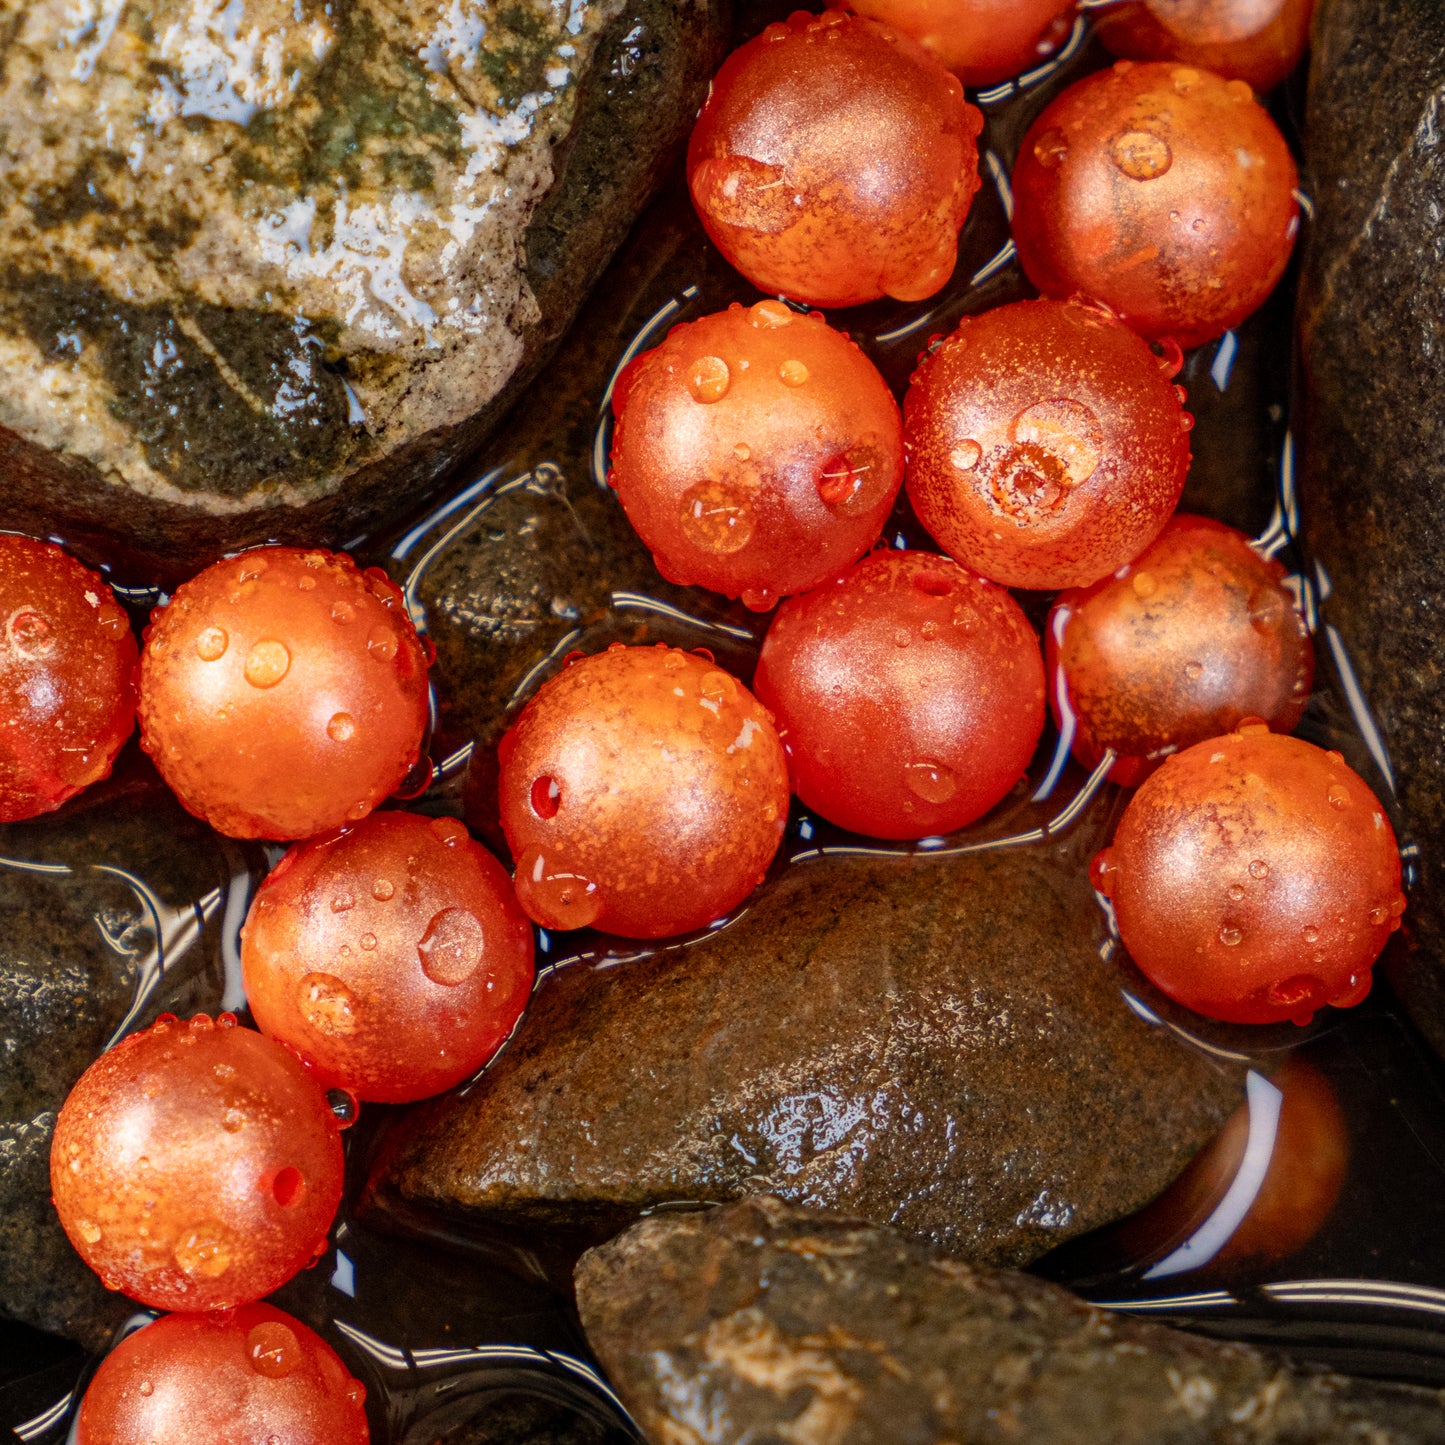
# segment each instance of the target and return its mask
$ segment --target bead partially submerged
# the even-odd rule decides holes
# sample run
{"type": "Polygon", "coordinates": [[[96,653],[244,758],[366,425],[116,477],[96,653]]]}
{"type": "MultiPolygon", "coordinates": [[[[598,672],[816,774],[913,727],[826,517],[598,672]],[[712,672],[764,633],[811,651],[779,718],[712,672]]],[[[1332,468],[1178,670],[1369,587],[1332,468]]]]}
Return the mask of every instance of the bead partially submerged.
{"type": "Polygon", "coordinates": [[[137,647],[130,623],[105,581],[55,545],[13,535],[0,535],[0,823],[18,821],[51,811],[109,773],[115,758],[134,727],[136,702],[134,675],[137,647]]]}
{"type": "Polygon", "coordinates": [[[1164,993],[1197,1012],[1232,1023],[1307,1022],[1325,1003],[1347,1008],[1363,999],[1371,986],[1371,968],[1405,908],[1396,838],[1378,799],[1338,754],[1268,730],[1263,723],[1246,723],[1237,733],[1206,741],[1173,756],[1135,793],[1110,846],[1094,862],[1095,885],[1112,900],[1122,941],[1137,965],[1164,993]]]}
{"type": "Polygon", "coordinates": [[[923,524],[951,557],[1005,585],[1042,589],[1088,584],[1124,565],[1157,535],[1177,503],[1189,464],[1188,417],[1170,380],[1179,358],[1166,363],[1120,321],[1102,309],[1076,301],[1017,302],[964,319],[955,332],[920,363],[905,401],[909,496],[923,524]]]}
{"type": "Polygon", "coordinates": [[[51,1188],[59,1218],[75,1249],[106,1284],[153,1308],[198,1311],[251,1303],[279,1287],[321,1251],[342,1191],[342,1152],[338,1125],[320,1086],[290,1053],[255,1031],[236,1027],[233,1017],[198,1015],[187,1024],[166,1016],[149,1029],[126,1038],[91,1065],[72,1090],[57,1118],[50,1159],[51,1188]]]}
{"type": "Polygon", "coordinates": [[[1032,756],[1044,719],[1044,672],[1037,639],[1022,611],[1007,592],[934,553],[880,551],[816,591],[783,604],[767,636],[754,682],[759,699],[776,715],[796,790],[805,805],[839,825],[876,838],[916,838],[955,831],[988,811],[1016,785],[1032,756]]]}
{"type": "Polygon", "coordinates": [[[1304,712],[1313,678],[1313,646],[1280,564],[1259,557],[1243,534],[1205,518],[1177,515],[1133,563],[1090,587],[1061,593],[1046,625],[1052,705],[1061,724],[1066,704],[1075,718],[1074,754],[1090,768],[1111,748],[1120,759],[1109,776],[1127,787],[1141,782],[1167,754],[1232,730],[1246,718],[1263,719],[1274,731],[1291,732],[1304,712]]]}
{"type": "Polygon", "coordinates": [[[706,656],[661,646],[625,648],[619,643],[601,654],[578,659],[542,687],[500,743],[500,818],[516,862],[515,885],[524,910],[544,928],[569,929],[590,925],[626,937],[657,938],[703,927],[741,902],[761,881],[783,837],[789,798],[786,760],[771,718],[748,690],[706,656]]]}
{"type": "Polygon", "coordinates": [[[267,546],[217,563],[180,587],[169,605],[153,615],[142,657],[140,714],[143,746],[186,808],[233,837],[302,838],[363,818],[400,784],[417,761],[428,716],[426,657],[399,590],[378,568],[361,572],[345,554],[267,546]]]}
{"type": "Polygon", "coordinates": [[[263,1303],[215,1315],[170,1314],[127,1336],[101,1363],[88,1387],[79,1414],[76,1445],[196,1445],[203,1441],[242,1445],[366,1445],[370,1437],[364,1407],[365,1389],[325,1341],[296,1318],[263,1303]]]}
{"type": "Polygon", "coordinates": [[[299,1054],[323,1083],[344,1087],[360,1099],[401,1102],[437,1094],[476,1073],[506,1040],[526,1004],[533,978],[533,939],[506,872],[455,820],[388,811],[293,848],[258,890],[242,934],[242,959],[248,1002],[261,1029],[299,1054]]]}
{"type": "Polygon", "coordinates": [[[918,43],[872,20],[831,10],[820,16],[799,11],[740,48],[722,65],[692,136],[687,163],[690,190],[704,227],[726,258],[758,288],[820,306],[850,306],[886,295],[910,302],[932,295],[949,279],[957,259],[957,238],[978,186],[976,141],[983,119],[965,100],[960,82],[918,43]]]}
{"type": "Polygon", "coordinates": [[[1079,292],[1104,302],[1146,337],[1170,337],[1186,348],[1218,336],[1253,313],[1271,292],[1288,262],[1298,225],[1297,172],[1286,142],[1247,84],[1181,64],[1119,62],[1070,86],[1045,109],[1024,138],[1013,175],[1015,205],[1013,235],[1028,279],[1047,295],[1064,298],[1079,292]]]}
{"type": "Polygon", "coordinates": [[[674,329],[662,345],[636,358],[623,373],[613,394],[617,419],[611,480],[629,517],[669,580],[711,588],[760,608],[815,585],[861,556],[879,535],[903,479],[903,440],[899,410],[880,374],[858,347],[817,315],[798,314],[778,301],[762,301],[746,309],[739,305],[674,329]]]}

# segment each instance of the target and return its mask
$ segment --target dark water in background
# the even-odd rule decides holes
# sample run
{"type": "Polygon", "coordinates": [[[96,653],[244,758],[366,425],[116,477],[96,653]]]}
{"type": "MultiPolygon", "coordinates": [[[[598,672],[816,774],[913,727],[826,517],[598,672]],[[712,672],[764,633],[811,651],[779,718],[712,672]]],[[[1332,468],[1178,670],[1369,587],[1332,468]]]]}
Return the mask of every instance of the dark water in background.
{"type": "MultiPolygon", "coordinates": [[[[490,749],[503,722],[471,701],[478,682],[518,704],[576,647],[590,652],[616,639],[709,647],[727,668],[747,678],[768,620],[704,592],[668,586],[646,565],[598,581],[576,562],[627,528],[601,476],[609,425],[602,399],[618,364],[674,324],[756,295],[705,245],[677,175],[636,229],[559,356],[514,417],[437,504],[377,538],[347,539],[360,560],[388,567],[439,649],[432,783],[412,808],[463,815],[495,846],[487,805],[490,749]],[[544,539],[523,588],[551,603],[536,614],[498,609],[479,617],[447,585],[459,563],[524,536],[544,539]],[[520,666],[491,673],[478,631],[520,666]]],[[[1300,1356],[1361,1371],[1445,1385],[1445,1114],[1441,1070],[1381,988],[1359,1010],[1322,1015],[1311,1028],[1229,1029],[1179,1014],[1162,1021],[1187,1046],[1247,1056],[1266,1069],[1287,1053],[1311,1062],[1327,1080],[1344,1116],[1349,1155],[1344,1190],[1320,1231],[1289,1257],[1239,1264],[1208,1251],[1248,1199],[1248,1181],[1174,1222],[1169,1243],[1140,1257],[1112,1231],[1067,1246],[1039,1266],[1092,1296],[1234,1337],[1286,1343],[1300,1356]],[[1192,1266],[1164,1273],[1162,1259],[1192,1266]]],[[[437,1231],[421,1242],[380,1235],[343,1208],[328,1255],[273,1298],[322,1332],[368,1389],[374,1441],[627,1440],[627,1424],[595,1370],[557,1279],[556,1240],[480,1240],[437,1231]]],[[[1235,333],[1188,356],[1180,381],[1189,389],[1195,460],[1183,505],[1244,528],[1293,568],[1312,620],[1328,580],[1305,567],[1294,543],[1290,274],[1266,308],[1235,333]]],[[[1029,295],[1008,243],[1008,170],[1026,126],[1061,85],[1106,61],[1081,25],[1059,59],[1027,79],[978,96],[988,118],[981,144],[983,178],[952,284],[931,302],[908,306],[888,302],[836,313],[901,395],[920,349],[964,315],[1029,295]]],[[[820,851],[974,846],[1032,832],[1043,818],[1071,819],[1083,805],[1120,812],[1126,796],[1055,762],[1050,730],[1024,788],[963,836],[920,845],[891,845],[850,837],[796,809],[776,870],[820,851]]],[[[150,917],[155,962],[200,948],[234,1006],[240,1003],[234,939],[251,892],[279,850],[226,844],[228,881],[202,895],[176,877],[138,879],[170,904],[150,917]]],[[[0,1323],[0,1421],[23,1439],[57,1445],[70,1433],[69,1397],[93,1366],[77,1347],[0,1323]]],[[[1300,733],[1341,751],[1389,804],[1388,766],[1336,635],[1318,627],[1318,689],[1300,733]]],[[[539,938],[539,965],[624,962],[640,948],[589,933],[539,938]]],[[[7,850],[44,863],[52,826],[43,821],[9,833],[7,850]]],[[[371,1107],[349,1136],[355,1198],[369,1139],[389,1111],[371,1107]]],[[[892,545],[932,546],[902,501],[885,536],[892,545]]],[[[1268,1094],[1255,1091],[1254,1165],[1269,1160],[1268,1094]]],[[[159,967],[141,971],[143,1021],[167,1002],[159,967]]],[[[1276,117],[1296,137],[1302,89],[1298,80],[1274,99],[1276,117]]],[[[140,588],[130,594],[139,620],[157,597],[140,588]]],[[[1102,912],[1097,931],[1106,965],[1113,947],[1102,912]]],[[[1048,599],[1024,598],[1031,616],[1041,622],[1048,599]]],[[[1121,970],[1121,1007],[1130,1007],[1130,976],[1121,970]]],[[[1017,846],[1058,847],[1034,835],[1017,846]]]]}

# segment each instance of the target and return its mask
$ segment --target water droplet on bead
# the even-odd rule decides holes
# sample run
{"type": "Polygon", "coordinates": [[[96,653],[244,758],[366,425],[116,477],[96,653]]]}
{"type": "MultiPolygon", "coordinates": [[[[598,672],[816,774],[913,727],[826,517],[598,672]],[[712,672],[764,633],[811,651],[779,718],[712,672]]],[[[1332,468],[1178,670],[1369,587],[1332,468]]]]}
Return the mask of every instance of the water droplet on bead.
{"type": "Polygon", "coordinates": [[[227,632],[219,626],[211,626],[203,630],[198,636],[195,643],[195,652],[202,661],[210,662],[218,660],[223,657],[228,647],[229,639],[227,632]]]}
{"type": "Polygon", "coordinates": [[[581,928],[593,922],[601,912],[602,900],[598,886],[581,875],[571,871],[562,863],[549,860],[538,849],[527,849],[518,861],[515,882],[518,894],[530,915],[547,927],[563,930],[581,928]]]}
{"type": "MultiPolygon", "coordinates": [[[[341,1130],[351,1127],[359,1115],[359,1103],[355,1095],[345,1088],[333,1088],[327,1091],[327,1103],[341,1130]]],[[[323,1238],[318,1248],[318,1254],[324,1250],[325,1242],[323,1238]]]]}
{"type": "Polygon", "coordinates": [[[704,674],[700,681],[699,688],[702,697],[715,701],[732,698],[736,691],[736,684],[730,675],[720,670],[715,670],[704,674]]]}
{"type": "Polygon", "coordinates": [[[1249,736],[1257,736],[1267,734],[1270,730],[1267,722],[1260,718],[1251,716],[1240,720],[1235,729],[1236,735],[1249,736]]]}
{"type": "Polygon", "coordinates": [[[1187,661],[1183,669],[1185,677],[1190,681],[1196,681],[1202,676],[1204,669],[1202,664],[1194,660],[1187,661]]]}
{"type": "Polygon", "coordinates": [[[794,319],[794,313],[784,303],[774,300],[763,300],[749,308],[748,318],[751,325],[758,329],[776,329],[790,324],[794,319]]]}
{"type": "Polygon", "coordinates": [[[817,481],[819,495],[825,504],[851,515],[863,509],[873,491],[874,472],[881,462],[867,447],[859,447],[833,457],[824,464],[817,481]]]}
{"type": "Polygon", "coordinates": [[[687,378],[687,387],[695,401],[704,404],[717,402],[726,395],[730,384],[730,372],[725,360],[716,356],[704,356],[694,361],[688,369],[687,378]]]}
{"type": "Polygon", "coordinates": [[[102,1239],[102,1229],[91,1220],[82,1218],[77,1221],[76,1226],[77,1232],[85,1243],[94,1245],[102,1239]]]}
{"type": "Polygon", "coordinates": [[[319,1031],[330,1036],[344,1037],[353,1034],[358,1026],[355,997],[345,983],[338,977],[324,973],[311,973],[304,976],[297,987],[302,1016],[319,1031]]]}
{"type": "Polygon", "coordinates": [[[251,649],[245,662],[244,675],[249,684],[259,689],[267,689],[276,685],[286,676],[291,664],[290,652],[283,643],[272,639],[265,639],[256,643],[251,649]]]}
{"type": "Polygon", "coordinates": [[[955,469],[964,472],[970,471],[976,466],[982,455],[982,449],[979,443],[972,439],[964,439],[950,452],[950,462],[955,469]]]}
{"type": "Polygon", "coordinates": [[[356,730],[355,721],[349,713],[339,712],[332,716],[328,722],[326,730],[328,737],[337,742],[345,742],[354,737],[356,730]]]}
{"type": "Polygon", "coordinates": [[[372,885],[371,892],[374,899],[384,902],[390,900],[395,895],[395,887],[388,879],[378,878],[372,885]]]}
{"type": "Polygon", "coordinates": [[[1050,128],[1038,137],[1033,146],[1033,154],[1036,161],[1046,169],[1056,169],[1066,160],[1069,148],[1067,139],[1063,132],[1056,128],[1050,128]]]}
{"type": "Polygon", "coordinates": [[[417,947],[423,971],[432,982],[447,986],[456,986],[473,975],[482,962],[484,945],[483,926],[469,910],[454,907],[440,911],[430,921],[417,947]]]}
{"type": "Polygon", "coordinates": [[[1269,866],[1263,859],[1256,859],[1251,861],[1248,868],[1249,875],[1256,880],[1262,880],[1268,877],[1270,872],[1269,866]]]}
{"type": "Polygon", "coordinates": [[[810,374],[806,365],[801,361],[794,359],[783,361],[779,368],[779,377],[784,384],[790,387],[799,387],[807,382],[810,374]]]}
{"type": "Polygon", "coordinates": [[[225,1273],[232,1261],[232,1246],[228,1233],[222,1225],[212,1220],[205,1220],[186,1231],[175,1247],[174,1256],[178,1265],[188,1276],[213,1279],[225,1273]]]}
{"type": "Polygon", "coordinates": [[[1221,943],[1228,947],[1238,946],[1242,940],[1242,932],[1237,926],[1226,924],[1220,928],[1218,936],[1221,943]]]}
{"type": "Polygon", "coordinates": [[[1269,1003],[1282,1009],[1306,1009],[1324,1000],[1327,991],[1323,982],[1315,975],[1301,974],[1280,981],[1271,986],[1268,993],[1269,1003]]]}
{"type": "Polygon", "coordinates": [[[1248,601],[1250,624],[1256,631],[1267,635],[1278,629],[1285,616],[1288,605],[1283,595],[1274,588],[1260,587],[1252,593],[1248,601]]]}
{"type": "Polygon", "coordinates": [[[1245,896],[1245,888],[1239,884],[1234,884],[1229,887],[1227,891],[1230,899],[1235,902],[1242,900],[1245,896]]]}
{"type": "Polygon", "coordinates": [[[1106,848],[1096,854],[1090,863],[1090,879],[1093,889],[1107,897],[1111,897],[1113,882],[1118,870],[1112,856],[1112,849],[1106,848]]]}
{"type": "Polygon", "coordinates": [[[1337,810],[1343,810],[1349,805],[1350,799],[1348,790],[1340,784],[1334,784],[1328,789],[1327,798],[1331,807],[1337,810]]]}
{"type": "Polygon", "coordinates": [[[336,623],[344,625],[352,621],[355,615],[354,607],[346,601],[338,601],[333,604],[330,613],[331,617],[336,623]]]}
{"type": "Polygon", "coordinates": [[[335,914],[350,910],[354,905],[354,898],[352,894],[345,892],[335,894],[331,901],[331,909],[335,914]]]}
{"type": "Polygon", "coordinates": [[[369,655],[374,659],[381,662],[388,662],[395,657],[399,645],[394,631],[382,626],[378,626],[369,633],[367,645],[369,655]]]}
{"type": "Polygon", "coordinates": [[[429,826],[430,830],[445,846],[455,847],[469,840],[469,835],[464,825],[457,819],[445,816],[434,819],[429,826]]]}
{"type": "Polygon", "coordinates": [[[48,618],[32,607],[22,606],[12,613],[6,624],[6,634],[16,653],[25,660],[39,661],[47,657],[55,651],[58,641],[53,625],[48,618]]]}
{"type": "Polygon", "coordinates": [[[765,588],[757,589],[747,588],[741,592],[740,599],[748,609],[757,612],[765,612],[770,610],[777,604],[777,595],[769,589],[765,588]]]}
{"type": "Polygon", "coordinates": [[[1119,132],[1110,143],[1110,154],[1115,165],[1122,174],[1133,180],[1145,181],[1157,178],[1168,171],[1172,162],[1172,153],[1168,144],[1162,137],[1141,129],[1119,132]]]}
{"type": "Polygon", "coordinates": [[[359,940],[360,946],[363,951],[370,952],[375,950],[378,942],[377,937],[374,933],[370,932],[363,933],[359,940]]]}
{"type": "Polygon", "coordinates": [[[244,1113],[240,1108],[232,1106],[226,1109],[222,1117],[222,1127],[226,1133],[238,1133],[246,1122],[244,1113]]]}
{"type": "Polygon", "coordinates": [[[702,550],[717,555],[729,555],[744,548],[754,535],[755,519],[751,505],[742,493],[723,482],[709,479],[695,485],[683,495],[680,519],[681,527],[688,541],[702,550]]]}
{"type": "Polygon", "coordinates": [[[1153,575],[1147,571],[1141,571],[1134,574],[1131,581],[1131,587],[1136,596],[1141,599],[1146,599],[1154,594],[1157,590],[1157,582],[1153,575]]]}
{"type": "Polygon", "coordinates": [[[1200,76],[1197,70],[1186,67],[1180,67],[1171,71],[1171,80],[1175,91],[1182,96],[1187,95],[1198,83],[1200,76]]]}
{"type": "Polygon", "coordinates": [[[258,1373],[268,1378],[277,1379],[286,1377],[302,1362],[303,1354],[295,1333],[282,1321],[268,1320],[257,1324],[248,1332],[246,1343],[246,1354],[251,1367],[258,1373]]]}
{"type": "Polygon", "coordinates": [[[148,1398],[154,1394],[154,1386],[150,1380],[141,1380],[137,1386],[139,1395],[148,1398]]]}
{"type": "Polygon", "coordinates": [[[957,790],[957,780],[952,770],[943,764],[926,760],[917,760],[904,766],[905,783],[910,792],[925,802],[932,804],[943,804],[954,796],[957,790]]]}
{"type": "Polygon", "coordinates": [[[1253,89],[1247,82],[1241,79],[1231,79],[1226,83],[1225,92],[1237,103],[1253,102],[1255,98],[1253,89]]]}

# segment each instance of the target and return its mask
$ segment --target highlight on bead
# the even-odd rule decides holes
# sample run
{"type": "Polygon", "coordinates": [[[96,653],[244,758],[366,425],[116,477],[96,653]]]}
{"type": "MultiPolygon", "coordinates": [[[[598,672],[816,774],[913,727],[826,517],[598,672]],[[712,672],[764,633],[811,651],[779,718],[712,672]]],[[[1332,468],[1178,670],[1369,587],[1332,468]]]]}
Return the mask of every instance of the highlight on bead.
{"type": "Polygon", "coordinates": [[[803,11],[769,27],[730,56],[716,76],[688,149],[687,172],[691,194],[703,225],[726,259],[760,290],[819,306],[848,306],[888,296],[904,301],[920,301],[941,289],[954,270],[960,231],[979,183],[976,145],[983,117],[965,101],[961,83],[917,42],[871,19],[833,9],[819,16],[803,11]]]}
{"type": "Polygon", "coordinates": [[[1371,968],[1406,909],[1396,837],[1379,800],[1339,754],[1269,730],[1263,722],[1250,719],[1233,732],[1173,755],[1135,792],[1110,845],[1093,862],[1094,885],[1111,900],[1123,945],[1143,973],[1167,995],[1198,1013],[1235,1023],[1308,1022],[1326,1004],[1347,1008],[1363,1000],[1372,985],[1371,968]]]}
{"type": "Polygon", "coordinates": [[[218,562],[178,588],[170,603],[153,614],[141,656],[141,743],[186,808],[230,837],[302,838],[361,819],[400,785],[418,760],[428,715],[426,671],[430,659],[397,588],[378,567],[361,572],[346,554],[267,546],[218,562]]]}
{"type": "Polygon", "coordinates": [[[134,677],[137,646],[130,622],[105,581],[55,544],[0,533],[0,823],[16,822],[50,812],[111,772],[113,762],[134,727],[136,700],[134,677]]]}
{"type": "Polygon", "coordinates": [[[1241,532],[1202,517],[1178,514],[1134,561],[1090,587],[1061,592],[1045,625],[1051,704],[1061,727],[1073,716],[1075,756],[1091,770],[1111,748],[1119,759],[1109,775],[1114,782],[1134,787],[1168,755],[1208,738],[1230,732],[1246,718],[1260,718],[1277,732],[1293,731],[1308,703],[1314,670],[1314,646],[1281,564],[1259,557],[1241,532]]]}
{"type": "Polygon", "coordinates": [[[524,1008],[533,982],[533,937],[505,869],[454,820],[386,810],[345,829],[295,846],[260,886],[243,927],[241,954],[247,998],[260,1029],[297,1053],[324,1085],[345,1087],[360,1100],[403,1102],[438,1094],[478,1072],[509,1036],[524,1008]]]}
{"type": "Polygon", "coordinates": [[[903,839],[950,833],[977,819],[1005,797],[1023,777],[1044,721],[1044,671],[1037,638],[1018,604],[1003,590],[937,554],[883,550],[818,589],[782,605],[765,640],[754,684],[759,699],[776,717],[795,788],[804,805],[834,823],[872,837],[903,839]]]}
{"type": "Polygon", "coordinates": [[[701,928],[736,907],[761,881],[782,840],[789,802],[787,763],[773,722],[750,691],[706,655],[672,648],[614,645],[602,653],[577,659],[541,687],[500,743],[500,819],[516,863],[515,886],[524,911],[545,929],[595,928],[629,938],[663,937],[701,928]]]}
{"type": "Polygon", "coordinates": [[[635,358],[619,377],[612,400],[617,419],[610,478],[620,501],[664,576],[677,583],[705,586],[765,610],[781,597],[804,591],[860,557],[878,537],[903,480],[903,444],[900,412],[884,380],[858,346],[815,314],[801,314],[773,299],[738,306],[675,328],[661,345],[635,358]]]}
{"type": "Polygon", "coordinates": [[[155,1309],[201,1311],[252,1303],[280,1286],[322,1252],[342,1190],[342,1152],[338,1125],[320,1085],[290,1052],[224,1013],[214,1020],[200,1013],[187,1022],[165,1014],[152,1027],[126,1037],[92,1064],[72,1089],[56,1121],[50,1156],[50,1185],[61,1224],[74,1247],[105,1285],[155,1309]]]}
{"type": "Polygon", "coordinates": [[[1246,83],[1182,64],[1120,61],[1071,85],[1048,105],[1024,137],[1013,174],[1015,244],[1027,277],[1046,295],[1063,298],[1080,292],[1105,303],[1145,337],[1171,337],[1183,347],[1196,346],[1236,326],[1254,312],[1271,293],[1288,263],[1298,228],[1297,173],[1287,142],[1246,83]]]}

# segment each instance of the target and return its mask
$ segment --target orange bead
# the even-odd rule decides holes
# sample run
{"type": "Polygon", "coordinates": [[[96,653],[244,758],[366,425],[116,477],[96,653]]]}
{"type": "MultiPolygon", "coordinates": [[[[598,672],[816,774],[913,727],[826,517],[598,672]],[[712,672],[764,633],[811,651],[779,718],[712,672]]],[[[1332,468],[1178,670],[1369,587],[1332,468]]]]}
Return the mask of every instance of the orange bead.
{"type": "Polygon", "coordinates": [[[342,1187],[342,1151],[337,1121],[320,1086],[288,1051],[227,1016],[198,1015],[187,1024],[167,1017],[103,1054],[79,1079],[58,1115],[51,1151],[51,1187],[59,1219],[76,1250],[106,1284],[156,1309],[208,1310],[252,1302],[278,1288],[323,1249],[342,1187]]]}
{"type": "Polygon", "coordinates": [[[760,700],[776,715],[798,795],[805,805],[831,821],[867,836],[902,839],[949,833],[975,820],[1006,796],[1025,772],[1044,721],[1044,671],[1037,638],[1022,611],[1007,592],[934,553],[878,551],[824,587],[782,605],[764,644],[754,685],[760,700]]]}
{"type": "Polygon", "coordinates": [[[1274,731],[1289,732],[1297,725],[1308,701],[1314,666],[1313,645],[1292,594],[1284,587],[1285,568],[1254,553],[1243,533],[1204,518],[1177,514],[1131,565],[1087,588],[1067,591],[1059,596],[1045,630],[1055,718],[1062,721],[1059,699],[1064,688],[1076,722],[1074,754],[1091,769],[1110,748],[1121,758],[1109,776],[1125,786],[1136,786],[1169,753],[1232,730],[1246,718],[1263,719],[1274,731]]]}
{"type": "Polygon", "coordinates": [[[1013,175],[1015,243],[1028,278],[1047,296],[1089,295],[1113,308],[1129,325],[1148,337],[1170,337],[1186,348],[1214,338],[1252,314],[1272,291],[1288,262],[1298,225],[1296,167],[1283,136],[1245,83],[1179,64],[1122,62],[1071,85],[1044,110],[1024,138],[1013,175]]]}
{"type": "Polygon", "coordinates": [[[692,197],[708,234],[730,262],[759,289],[820,306],[849,306],[888,295],[907,302],[932,296],[950,278],[956,261],[958,235],[978,186],[976,139],[982,127],[982,115],[965,101],[960,83],[919,44],[872,20],[832,10],[820,16],[799,11],[735,51],[718,73],[689,145],[687,168],[692,197]]]}
{"type": "Polygon", "coordinates": [[[136,642],[129,621],[105,582],[55,545],[13,535],[0,535],[0,823],[18,821],[50,811],[110,773],[114,759],[134,727],[136,642]]]}
{"type": "Polygon", "coordinates": [[[921,43],[967,86],[986,86],[1015,76],[1044,62],[1070,34],[1076,0],[849,0],[850,8],[890,26],[921,43]]]}
{"type": "Polygon", "coordinates": [[[1298,65],[1308,44],[1315,0],[1129,0],[1095,12],[1095,31],[1113,54],[1133,60],[1182,62],[1248,83],[1261,94],[1280,82],[1298,65]]]}
{"type": "Polygon", "coordinates": [[[322,1082],[346,1088],[360,1099],[401,1102],[437,1094],[482,1068],[509,1035],[527,1002],[533,978],[533,937],[504,868],[456,820],[390,811],[374,814],[354,827],[295,846],[259,888],[241,937],[247,999],[260,1028],[299,1054],[322,1082]]]}
{"type": "Polygon", "coordinates": [[[364,817],[402,782],[418,759],[428,714],[426,656],[397,588],[376,568],[362,573],[345,554],[267,546],[218,563],[179,588],[170,604],[153,615],[142,656],[140,716],[143,746],[186,808],[230,837],[305,838],[364,817]]]}
{"type": "Polygon", "coordinates": [[[1010,586],[1046,589],[1089,584],[1129,561],[1157,535],[1178,502],[1190,459],[1187,416],[1169,379],[1173,372],[1134,333],[1105,311],[1081,302],[1023,301],[965,318],[955,332],[921,363],[905,400],[905,432],[910,450],[907,489],[921,522],[952,557],[985,576],[1010,586]]]}
{"type": "Polygon", "coordinates": [[[862,555],[878,537],[903,479],[903,439],[898,407],[879,373],[858,347],[815,315],[800,315],[775,300],[738,306],[674,329],[662,345],[634,359],[613,394],[617,418],[611,479],[625,510],[666,577],[678,583],[700,585],[761,607],[816,585],[862,555]]]}
{"type": "Polygon", "coordinates": [[[1168,996],[1204,1015],[1236,1023],[1307,1022],[1326,1003],[1346,1008],[1362,1000],[1371,986],[1371,968],[1405,908],[1396,835],[1373,793],[1338,755],[1254,723],[1171,756],[1136,792],[1109,847],[1094,860],[1094,884],[1112,900],[1122,942],[1139,968],[1168,996]]]}
{"type": "Polygon", "coordinates": [[[127,1336],[103,1361],[89,1384],[79,1414],[77,1445],[199,1445],[201,1441],[233,1445],[366,1445],[370,1437],[364,1409],[365,1389],[349,1372],[329,1345],[300,1321],[266,1304],[252,1304],[218,1316],[168,1315],[127,1336]]]}
{"type": "Polygon", "coordinates": [[[750,692],[708,657],[661,646],[627,648],[618,643],[601,654],[579,659],[542,687],[501,742],[499,792],[502,825],[516,861],[515,885],[524,910],[546,929],[588,927],[631,938],[662,937],[700,928],[736,907],[761,881],[783,837],[789,800],[786,759],[772,720],[750,692]]]}

